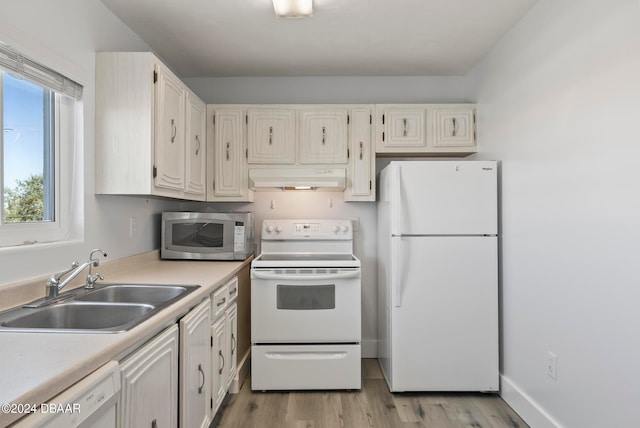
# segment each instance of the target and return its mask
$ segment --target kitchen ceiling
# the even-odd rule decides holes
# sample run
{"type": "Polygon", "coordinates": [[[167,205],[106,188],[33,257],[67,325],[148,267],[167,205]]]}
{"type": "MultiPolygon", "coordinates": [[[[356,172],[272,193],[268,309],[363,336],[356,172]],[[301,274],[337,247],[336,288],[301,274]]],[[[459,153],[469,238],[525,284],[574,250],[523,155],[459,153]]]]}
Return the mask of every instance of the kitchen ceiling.
{"type": "Polygon", "coordinates": [[[104,4],[139,36],[182,77],[257,76],[428,76],[463,75],[523,16],[537,0],[314,0],[314,14],[311,18],[288,19],[275,17],[271,0],[101,0],[104,4]]]}

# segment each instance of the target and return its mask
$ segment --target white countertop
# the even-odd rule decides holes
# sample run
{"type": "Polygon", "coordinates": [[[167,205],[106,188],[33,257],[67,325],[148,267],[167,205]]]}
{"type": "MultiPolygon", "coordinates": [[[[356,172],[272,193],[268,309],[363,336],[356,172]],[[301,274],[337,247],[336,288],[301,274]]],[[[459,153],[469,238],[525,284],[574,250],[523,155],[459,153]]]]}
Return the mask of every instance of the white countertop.
{"type": "MultiPolygon", "coordinates": [[[[152,259],[132,270],[128,269],[122,272],[113,271],[104,282],[154,283],[165,284],[200,285],[201,287],[127,332],[108,334],[46,333],[28,333],[0,332],[0,403],[27,404],[40,404],[46,402],[73,384],[111,360],[118,360],[170,325],[231,278],[252,259],[243,262],[171,261],[152,259]]],[[[5,426],[24,415],[0,412],[0,426],[5,426]]],[[[118,265],[116,260],[111,270],[118,265]]]]}

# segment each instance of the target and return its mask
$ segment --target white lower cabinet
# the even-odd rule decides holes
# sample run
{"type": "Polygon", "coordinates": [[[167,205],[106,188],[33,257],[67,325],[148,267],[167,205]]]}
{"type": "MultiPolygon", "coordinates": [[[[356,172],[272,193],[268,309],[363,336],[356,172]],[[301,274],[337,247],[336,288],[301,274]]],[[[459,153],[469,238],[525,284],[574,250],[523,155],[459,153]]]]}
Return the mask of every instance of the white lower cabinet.
{"type": "Polygon", "coordinates": [[[226,348],[226,332],[225,317],[221,316],[211,327],[211,334],[213,339],[212,356],[212,365],[213,369],[212,382],[213,404],[213,412],[216,412],[226,395],[227,389],[225,371],[228,361],[225,354],[226,348]]]}
{"type": "Polygon", "coordinates": [[[217,289],[212,295],[212,323],[211,327],[212,359],[212,380],[211,385],[213,397],[212,406],[212,416],[216,413],[232,384],[237,377],[237,308],[238,278],[234,277],[223,286],[217,289]]]}
{"type": "Polygon", "coordinates": [[[119,428],[160,427],[169,427],[176,426],[178,417],[178,327],[174,324],[124,360],[121,364],[121,400],[119,420],[119,428]]]}
{"type": "Polygon", "coordinates": [[[211,345],[210,326],[211,300],[207,298],[180,320],[180,362],[179,366],[180,380],[180,401],[179,426],[185,428],[208,427],[211,421],[211,345]]]}
{"type": "Polygon", "coordinates": [[[226,374],[227,380],[226,385],[226,389],[229,390],[233,381],[236,377],[237,373],[237,314],[237,304],[234,300],[225,312],[226,348],[227,369],[226,374]]]}

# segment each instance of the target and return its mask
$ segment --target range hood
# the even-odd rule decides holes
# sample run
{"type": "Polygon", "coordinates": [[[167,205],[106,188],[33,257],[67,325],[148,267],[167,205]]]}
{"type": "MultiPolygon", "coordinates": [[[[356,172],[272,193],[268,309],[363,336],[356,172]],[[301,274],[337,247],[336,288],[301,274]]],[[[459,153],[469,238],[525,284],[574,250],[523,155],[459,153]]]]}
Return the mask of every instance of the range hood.
{"type": "Polygon", "coordinates": [[[257,191],[290,190],[309,190],[332,191],[344,191],[346,186],[346,169],[342,168],[289,168],[286,167],[282,168],[258,168],[249,170],[249,185],[250,189],[257,191]]]}

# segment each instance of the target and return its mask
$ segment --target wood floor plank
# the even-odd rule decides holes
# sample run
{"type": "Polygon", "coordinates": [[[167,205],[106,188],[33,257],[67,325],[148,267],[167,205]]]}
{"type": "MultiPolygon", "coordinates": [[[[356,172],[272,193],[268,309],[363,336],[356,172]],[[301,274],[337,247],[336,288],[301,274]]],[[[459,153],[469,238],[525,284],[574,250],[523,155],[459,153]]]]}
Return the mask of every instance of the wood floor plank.
{"type": "Polygon", "coordinates": [[[512,428],[520,428],[527,427],[518,414],[501,400],[500,399],[497,403],[492,394],[478,394],[473,397],[473,400],[480,412],[484,414],[486,419],[490,421],[492,425],[490,426],[497,428],[507,427],[512,428]]]}
{"type": "Polygon", "coordinates": [[[354,427],[371,428],[375,426],[370,404],[365,393],[361,391],[350,391],[348,392],[341,392],[340,394],[342,406],[342,414],[343,422],[345,427],[354,427]]]}
{"type": "Polygon", "coordinates": [[[211,426],[217,428],[424,428],[527,428],[526,423],[496,394],[468,393],[437,393],[433,392],[417,393],[390,393],[376,359],[364,359],[362,363],[362,389],[358,391],[319,391],[257,392],[251,391],[250,379],[244,382],[239,393],[226,398],[211,426]]]}

